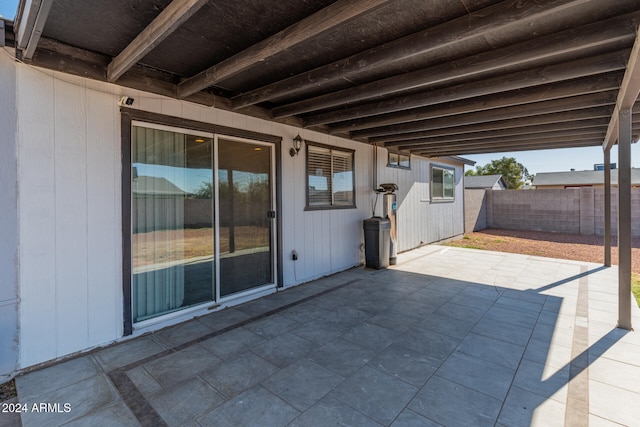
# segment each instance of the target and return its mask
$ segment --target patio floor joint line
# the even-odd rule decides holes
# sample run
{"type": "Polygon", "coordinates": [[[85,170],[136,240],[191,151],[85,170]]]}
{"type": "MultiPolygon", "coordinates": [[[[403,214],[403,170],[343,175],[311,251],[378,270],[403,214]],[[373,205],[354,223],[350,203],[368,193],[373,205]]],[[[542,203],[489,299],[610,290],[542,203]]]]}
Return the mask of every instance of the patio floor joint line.
{"type": "Polygon", "coordinates": [[[287,309],[327,294],[362,280],[363,279],[354,279],[333,287],[284,305],[275,309],[259,314],[224,328],[199,337],[187,342],[170,348],[145,358],[108,372],[107,376],[113,384],[123,401],[129,408],[143,427],[166,427],[166,423],[137,388],[128,376],[127,371],[188,347],[262,319],[281,312],[287,309]]]}
{"type": "MultiPolygon", "coordinates": [[[[589,427],[589,350],[588,323],[588,304],[589,298],[588,275],[584,274],[579,279],[577,302],[573,336],[569,377],[565,415],[565,427],[589,427]]],[[[583,266],[580,273],[586,273],[587,267],[583,266]]]]}

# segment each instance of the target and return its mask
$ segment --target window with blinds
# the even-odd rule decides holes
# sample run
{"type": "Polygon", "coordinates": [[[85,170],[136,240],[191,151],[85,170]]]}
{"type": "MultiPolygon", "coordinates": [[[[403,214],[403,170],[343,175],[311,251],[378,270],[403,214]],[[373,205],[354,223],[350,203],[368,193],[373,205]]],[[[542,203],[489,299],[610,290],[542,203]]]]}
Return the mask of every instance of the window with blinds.
{"type": "Polygon", "coordinates": [[[455,194],[455,181],[454,170],[452,169],[442,167],[432,166],[431,169],[431,196],[433,201],[450,201],[454,200],[455,194]]]}
{"type": "Polygon", "coordinates": [[[345,207],[355,207],[354,182],[353,151],[338,150],[329,147],[307,144],[307,208],[314,209],[345,207]]]}

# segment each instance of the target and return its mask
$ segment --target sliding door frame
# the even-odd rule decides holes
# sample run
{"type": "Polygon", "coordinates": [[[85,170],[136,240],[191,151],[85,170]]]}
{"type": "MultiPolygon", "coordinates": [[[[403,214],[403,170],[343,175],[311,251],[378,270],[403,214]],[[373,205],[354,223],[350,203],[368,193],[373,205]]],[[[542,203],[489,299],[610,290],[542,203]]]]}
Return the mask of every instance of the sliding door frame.
{"type": "MultiPolygon", "coordinates": [[[[151,127],[166,126],[191,131],[202,132],[214,135],[214,147],[217,148],[217,137],[228,137],[249,142],[263,142],[273,144],[272,153],[272,176],[275,181],[273,186],[276,217],[275,230],[272,234],[276,241],[273,248],[274,266],[274,279],[276,287],[283,287],[282,268],[282,168],[281,163],[282,143],[282,137],[235,128],[186,119],[122,107],[121,110],[121,192],[122,208],[121,212],[122,230],[122,274],[123,306],[123,336],[133,335],[134,327],[132,316],[132,226],[131,211],[132,207],[131,194],[132,173],[131,168],[131,142],[133,121],[147,123],[151,127]]],[[[219,290],[216,288],[214,295],[219,297],[219,290]]]]}

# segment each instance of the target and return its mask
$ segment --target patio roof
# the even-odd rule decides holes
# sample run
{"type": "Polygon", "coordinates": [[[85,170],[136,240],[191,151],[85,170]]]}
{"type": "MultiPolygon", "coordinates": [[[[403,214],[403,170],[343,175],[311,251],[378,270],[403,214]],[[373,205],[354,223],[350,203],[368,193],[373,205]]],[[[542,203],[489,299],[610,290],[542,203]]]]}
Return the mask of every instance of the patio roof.
{"type": "MultiPolygon", "coordinates": [[[[640,8],[636,0],[577,0],[524,2],[520,0],[394,0],[284,1],[238,0],[231,2],[196,0],[83,1],[21,0],[15,25],[5,24],[6,44],[17,46],[17,56],[30,64],[286,123],[427,156],[438,156],[610,144],[607,127],[618,119],[614,112],[625,72],[630,71],[627,82],[638,78],[632,51],[640,18],[640,8]]],[[[633,123],[633,134],[640,132],[640,120],[633,123]]]]}

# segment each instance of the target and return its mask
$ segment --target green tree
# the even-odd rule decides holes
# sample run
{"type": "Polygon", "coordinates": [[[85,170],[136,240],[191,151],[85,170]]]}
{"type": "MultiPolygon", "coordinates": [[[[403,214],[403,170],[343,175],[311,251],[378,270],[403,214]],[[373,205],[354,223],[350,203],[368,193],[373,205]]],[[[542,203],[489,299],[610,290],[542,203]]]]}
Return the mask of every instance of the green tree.
{"type": "Polygon", "coordinates": [[[530,181],[532,178],[525,166],[518,162],[512,157],[503,157],[502,159],[494,160],[483,166],[476,166],[476,170],[470,170],[465,173],[465,175],[502,175],[508,189],[519,189],[526,181],[530,181]]]}

